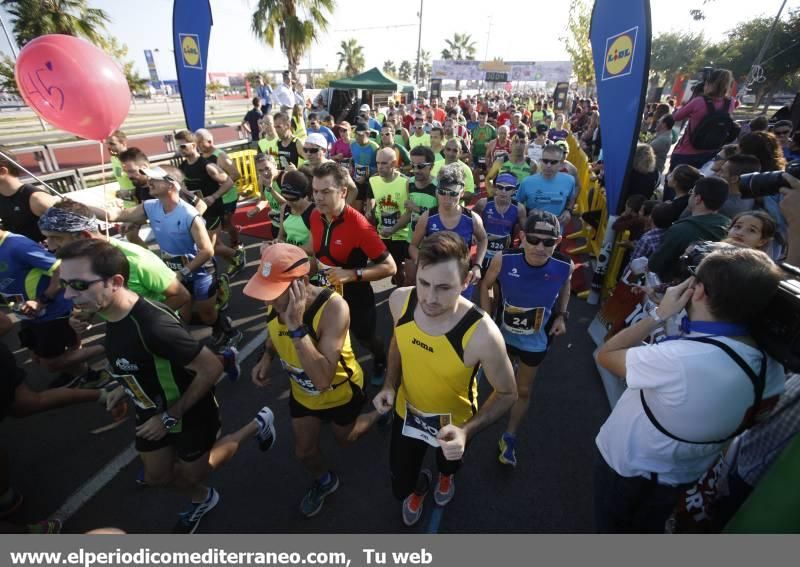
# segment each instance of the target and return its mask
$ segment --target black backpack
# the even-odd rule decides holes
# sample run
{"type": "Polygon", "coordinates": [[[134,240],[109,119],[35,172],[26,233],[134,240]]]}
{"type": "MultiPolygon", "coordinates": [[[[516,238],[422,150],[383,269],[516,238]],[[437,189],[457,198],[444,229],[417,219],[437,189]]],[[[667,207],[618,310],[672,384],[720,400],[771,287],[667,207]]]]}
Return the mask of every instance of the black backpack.
{"type": "Polygon", "coordinates": [[[703,96],[707,109],[707,113],[695,129],[690,128],[689,137],[693,147],[699,150],[706,150],[711,151],[720,149],[724,145],[732,142],[737,139],[741,127],[734,122],[729,113],[731,105],[731,99],[726,97],[722,109],[715,109],[712,99],[703,96]]]}

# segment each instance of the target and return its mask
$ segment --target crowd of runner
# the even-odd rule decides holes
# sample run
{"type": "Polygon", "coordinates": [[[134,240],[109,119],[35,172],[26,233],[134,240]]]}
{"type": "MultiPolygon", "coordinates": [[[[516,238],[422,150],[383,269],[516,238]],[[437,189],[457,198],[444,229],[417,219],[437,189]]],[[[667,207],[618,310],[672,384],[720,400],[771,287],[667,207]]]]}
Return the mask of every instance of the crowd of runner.
{"type": "MultiPolygon", "coordinates": [[[[555,337],[567,333],[574,262],[560,251],[565,233],[598,217],[573,218],[578,193],[595,189],[579,186],[577,169],[569,160],[568,135],[591,157],[596,178],[602,182],[603,164],[598,108],[593,100],[576,98],[569,107],[553,111],[556,101],[537,92],[503,93],[394,103],[378,110],[362,104],[354,125],[282,100],[292,81],[269,93],[262,84],[244,122],[253,142],[259,194],[247,217],[271,220],[271,236],[260,246],[255,273],[242,288],[243,295],[266,305],[267,342],[259,352],[250,379],[260,388],[276,375],[276,362],[291,381],[289,408],[295,452],[312,480],[299,508],[306,517],[317,515],[340,481],[320,451],[321,424],[329,423],[339,445],[354,443],[378,421],[390,427],[391,484],[406,526],[419,522],[428,491],[442,507],[455,495],[455,478],[470,438],[495,421],[508,419],[496,451],[499,462],[511,468],[527,456],[518,451],[519,428],[530,407],[532,383],[555,337]],[[389,278],[396,287],[388,299],[393,335],[381,338],[372,283],[389,278]],[[372,364],[364,369],[354,355],[353,338],[371,354],[372,364]],[[436,453],[436,476],[422,466],[429,446],[436,453]],[[479,402],[478,385],[484,378],[490,388],[479,402]],[[370,402],[366,393],[370,384],[378,390],[370,402]]],[[[178,489],[192,497],[190,507],[179,515],[176,532],[192,533],[221,496],[206,480],[250,438],[268,451],[280,429],[269,406],[223,437],[214,388],[220,379],[238,380],[241,332],[227,314],[232,284],[248,263],[235,219],[241,174],[207,129],[177,132],[177,166],[153,164],[118,131],[106,141],[125,207],[91,207],[22,182],[16,161],[0,157],[0,292],[7,310],[0,313],[0,335],[18,327],[21,346],[55,378],[48,390],[33,392],[7,346],[0,342],[2,415],[19,417],[70,404],[100,402],[119,420],[131,407],[136,419],[136,448],[143,464],[137,483],[178,489]],[[105,341],[85,348],[81,337],[100,320],[105,323],[105,341]],[[210,338],[199,342],[186,330],[190,324],[211,327],[210,338]],[[103,232],[108,223],[122,226],[118,238],[103,232]],[[142,239],[146,224],[153,242],[142,239]]],[[[598,362],[628,382],[628,389],[597,436],[595,519],[599,531],[662,531],[683,493],[708,470],[734,433],[744,438],[760,426],[746,420],[787,404],[783,370],[750,340],[747,325],[762,312],[778,287],[776,261],[800,257],[800,206],[790,190],[749,198],[740,186],[746,173],[782,170],[799,152],[791,123],[750,124],[748,132],[713,149],[703,126],[704,113],[734,110],[729,72],[717,70],[701,95],[674,109],[667,103],[648,108],[633,164],[626,207],[612,228],[627,235],[631,271],[657,275],[641,286],[653,308],[643,320],[609,339],[598,352],[598,362]],[[659,327],[685,316],[682,339],[640,347],[659,327]],[[701,388],[685,378],[704,372],[715,377],[723,366],[725,375],[701,388]],[[762,386],[753,404],[749,375],[760,370],[762,386]],[[687,270],[686,254],[703,247],[704,253],[687,270]],[[723,380],[741,374],[741,384],[723,380]],[[688,124],[681,136],[675,121],[688,124]]],[[[8,517],[23,501],[0,470],[0,517],[8,517]]],[[[6,530],[52,532],[61,528],[56,519],[29,526],[2,525],[6,530]]],[[[778,173],[786,187],[797,188],[800,180],[778,173]]],[[[800,429],[800,417],[792,417],[791,434],[800,429]]]]}

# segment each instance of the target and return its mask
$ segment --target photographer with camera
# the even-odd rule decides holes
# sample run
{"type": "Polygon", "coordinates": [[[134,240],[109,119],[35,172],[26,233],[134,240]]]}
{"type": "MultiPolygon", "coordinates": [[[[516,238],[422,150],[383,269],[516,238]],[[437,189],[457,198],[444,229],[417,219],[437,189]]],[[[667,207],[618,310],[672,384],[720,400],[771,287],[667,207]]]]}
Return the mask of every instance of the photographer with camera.
{"type": "Polygon", "coordinates": [[[616,375],[625,378],[628,386],[596,438],[598,452],[594,473],[595,515],[597,532],[660,533],[684,489],[706,472],[725,443],[748,427],[774,405],[785,387],[782,365],[766,354],[752,339],[749,326],[758,319],[775,296],[781,276],[779,268],[761,251],[720,245],[699,261],[692,254],[686,266],[691,276],[668,290],[660,305],[649,316],[614,336],[597,351],[597,362],[616,375]],[[640,346],[659,326],[685,309],[689,315],[681,322],[681,334],[650,346],[640,346]]]}

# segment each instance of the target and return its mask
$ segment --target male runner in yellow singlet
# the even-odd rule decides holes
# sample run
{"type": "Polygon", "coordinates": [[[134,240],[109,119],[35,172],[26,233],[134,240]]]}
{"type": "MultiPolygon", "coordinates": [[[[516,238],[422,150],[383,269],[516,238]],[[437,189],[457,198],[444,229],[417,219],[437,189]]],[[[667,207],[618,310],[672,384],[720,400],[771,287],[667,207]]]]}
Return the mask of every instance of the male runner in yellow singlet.
{"type": "Polygon", "coordinates": [[[395,324],[384,387],[372,402],[379,412],[395,411],[390,448],[390,461],[393,494],[403,502],[403,522],[410,526],[420,519],[424,499],[431,484],[431,472],[420,470],[428,445],[435,447],[439,475],[434,494],[435,503],[444,507],[452,498],[455,490],[453,476],[459,468],[467,441],[510,409],[517,397],[513,372],[499,329],[489,316],[460,295],[466,287],[470,266],[467,246],[462,238],[453,232],[443,231],[428,236],[419,247],[416,287],[395,289],[388,302],[395,324]],[[480,365],[494,391],[479,410],[477,404],[477,372],[480,365]]]}
{"type": "Polygon", "coordinates": [[[295,453],[316,480],[301,502],[301,513],[310,518],[321,510],[326,497],[339,487],[337,474],[327,468],[319,447],[319,439],[322,423],[331,421],[334,435],[341,446],[359,436],[350,434],[365,400],[363,372],[353,353],[349,335],[350,310],[344,299],[330,289],[311,285],[308,280],[310,264],[307,253],[297,246],[277,242],[264,249],[258,271],[245,286],[243,294],[266,302],[268,335],[264,354],[252,371],[252,380],[259,387],[269,384],[271,360],[276,356],[290,377],[291,391],[289,405],[295,442],[295,453]]]}

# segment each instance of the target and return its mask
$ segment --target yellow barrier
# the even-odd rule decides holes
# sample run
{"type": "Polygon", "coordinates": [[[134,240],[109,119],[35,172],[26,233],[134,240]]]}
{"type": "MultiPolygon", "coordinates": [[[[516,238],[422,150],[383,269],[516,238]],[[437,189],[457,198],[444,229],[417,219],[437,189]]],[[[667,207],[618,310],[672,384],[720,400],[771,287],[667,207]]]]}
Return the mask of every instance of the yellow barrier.
{"type": "Polygon", "coordinates": [[[237,183],[239,194],[245,196],[258,196],[259,192],[259,186],[255,164],[256,150],[250,149],[227,154],[234,163],[241,176],[237,183]]]}

